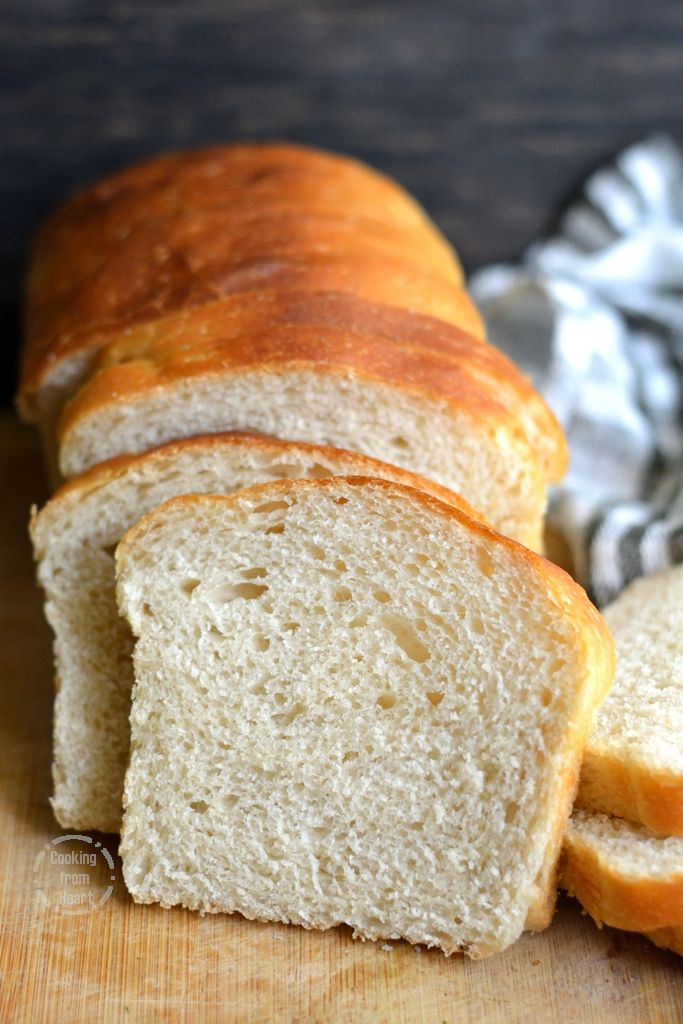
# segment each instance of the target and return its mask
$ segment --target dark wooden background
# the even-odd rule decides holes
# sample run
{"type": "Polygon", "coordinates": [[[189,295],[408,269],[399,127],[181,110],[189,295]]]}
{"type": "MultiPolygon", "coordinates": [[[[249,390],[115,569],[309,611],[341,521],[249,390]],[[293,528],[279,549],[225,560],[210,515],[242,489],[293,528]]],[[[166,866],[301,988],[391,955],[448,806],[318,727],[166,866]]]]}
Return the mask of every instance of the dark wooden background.
{"type": "Polygon", "coordinates": [[[458,248],[469,271],[492,260],[513,258],[530,239],[545,229],[588,170],[623,145],[662,128],[683,141],[683,0],[254,0],[4,0],[0,6],[0,186],[1,190],[0,273],[2,398],[13,392],[21,275],[27,244],[40,218],[63,194],[122,163],[163,148],[243,137],[286,137],[354,153],[396,176],[420,198],[458,248]]]}

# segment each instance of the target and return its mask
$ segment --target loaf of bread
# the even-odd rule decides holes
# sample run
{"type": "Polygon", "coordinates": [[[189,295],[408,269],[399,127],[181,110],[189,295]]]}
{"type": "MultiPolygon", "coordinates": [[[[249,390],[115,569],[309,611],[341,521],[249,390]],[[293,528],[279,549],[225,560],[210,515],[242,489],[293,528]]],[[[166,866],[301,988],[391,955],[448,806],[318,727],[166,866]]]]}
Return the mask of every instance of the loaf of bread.
{"type": "Polygon", "coordinates": [[[399,483],[356,476],[266,483],[229,497],[192,495],[176,498],[152,511],[128,532],[116,550],[118,602],[135,635],[131,760],[126,776],[121,850],[125,882],[136,900],[326,928],[345,921],[363,938],[397,938],[481,957],[508,946],[527,926],[547,925],[554,900],[554,869],[594,708],[608,688],[613,668],[612,642],[600,617],[582,592],[561,570],[471,518],[466,512],[399,483]]]}
{"type": "Polygon", "coordinates": [[[616,815],[645,825],[661,835],[683,835],[683,661],[680,638],[683,627],[683,566],[679,566],[635,581],[603,614],[614,636],[618,655],[618,665],[613,688],[597,716],[595,728],[586,747],[577,802],[579,806],[616,815]]]}
{"type": "Polygon", "coordinates": [[[53,217],[39,238],[31,271],[20,404],[26,416],[38,420],[62,475],[69,478],[116,454],[139,452],[172,439],[226,430],[243,430],[359,451],[418,473],[465,495],[501,532],[539,548],[546,486],[560,478],[566,466],[565,442],[553,415],[515,367],[483,340],[481,324],[462,286],[462,274],[453,252],[415,203],[397,186],[353,161],[292,146],[253,144],[160,158],[119,174],[75,198],[53,217]]]}
{"type": "Polygon", "coordinates": [[[171,497],[188,492],[228,494],[259,482],[297,477],[312,478],[344,474],[380,476],[417,487],[476,516],[461,499],[437,485],[396,468],[353,453],[270,439],[235,435],[217,435],[176,442],[136,457],[122,457],[101,465],[62,487],[40,512],[32,516],[31,531],[40,582],[46,594],[46,614],[55,634],[54,653],[58,684],[54,716],[53,810],[64,828],[116,832],[120,830],[123,780],[129,753],[130,694],[133,678],[130,631],[116,608],[113,552],[122,535],[152,508],[171,497]]]}
{"type": "Polygon", "coordinates": [[[481,320],[462,287],[462,273],[454,253],[417,204],[393,181],[351,159],[290,144],[244,144],[161,156],[119,172],[80,193],[53,214],[38,236],[30,266],[27,291],[26,334],[19,401],[24,416],[50,426],[64,401],[85,377],[98,349],[125,328],[158,319],[177,310],[215,302],[222,296],[267,288],[346,292],[374,301],[428,313],[481,334],[481,320]]]}
{"type": "Polygon", "coordinates": [[[599,813],[575,810],[570,820],[562,854],[560,880],[563,887],[578,899],[600,927],[603,923],[620,929],[645,933],[656,944],[683,955],[683,837],[659,837],[643,826],[599,813]]]}

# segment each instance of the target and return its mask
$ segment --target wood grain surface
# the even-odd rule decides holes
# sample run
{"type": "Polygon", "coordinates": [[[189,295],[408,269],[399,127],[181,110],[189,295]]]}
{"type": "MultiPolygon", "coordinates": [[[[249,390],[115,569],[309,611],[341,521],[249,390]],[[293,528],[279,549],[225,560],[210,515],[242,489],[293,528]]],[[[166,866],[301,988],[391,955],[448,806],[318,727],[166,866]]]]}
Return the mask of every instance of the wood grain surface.
{"type": "MultiPolygon", "coordinates": [[[[113,893],[103,907],[75,917],[45,906],[39,896],[36,857],[60,832],[47,803],[50,789],[50,726],[52,691],[50,638],[35,585],[26,528],[29,505],[45,496],[36,437],[6,413],[0,415],[0,477],[4,482],[0,519],[0,1016],[3,1024],[71,1024],[78,1022],[276,1022],[280,1024],[375,1024],[547,1024],[679,1024],[683,1019],[683,961],[636,936],[605,929],[598,931],[571,900],[562,900],[553,927],[538,936],[525,936],[505,954],[479,962],[414,949],[401,942],[381,946],[353,941],[348,928],[316,933],[293,927],[256,924],[235,916],[206,916],[133,905],[122,883],[119,861],[115,860],[113,893]]],[[[93,837],[115,854],[114,837],[93,837]]]]}
{"type": "Polygon", "coordinates": [[[1,391],[7,400],[13,386],[21,270],[28,239],[47,210],[73,188],[127,162],[160,149],[243,137],[296,139],[355,154],[396,176],[421,199],[462,254],[467,269],[514,256],[553,221],[567,197],[591,168],[626,144],[656,130],[667,130],[683,141],[683,105],[680,101],[683,60],[683,4],[678,0],[477,0],[159,0],[4,0],[0,8],[0,227],[1,391]]]}

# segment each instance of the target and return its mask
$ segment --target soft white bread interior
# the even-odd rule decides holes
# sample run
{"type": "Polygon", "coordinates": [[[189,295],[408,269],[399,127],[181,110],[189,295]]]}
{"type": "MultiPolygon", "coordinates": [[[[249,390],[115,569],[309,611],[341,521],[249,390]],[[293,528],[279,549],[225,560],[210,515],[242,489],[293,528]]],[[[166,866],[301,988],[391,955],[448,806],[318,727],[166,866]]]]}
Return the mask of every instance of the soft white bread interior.
{"type": "Polygon", "coordinates": [[[643,824],[663,835],[683,835],[683,648],[681,641],[683,626],[683,565],[635,581],[603,614],[614,636],[618,655],[618,666],[613,687],[596,719],[596,725],[586,748],[577,800],[579,806],[620,816],[643,824]]]}
{"type": "Polygon", "coordinates": [[[643,932],[657,944],[683,954],[683,837],[659,837],[643,826],[599,813],[575,810],[570,820],[563,848],[560,879],[562,886],[578,899],[600,927],[603,923],[625,930],[643,932]]]}
{"type": "Polygon", "coordinates": [[[271,366],[212,366],[206,374],[194,375],[185,365],[167,377],[142,360],[120,367],[108,368],[97,374],[69,408],[61,440],[61,470],[66,478],[121,452],[140,452],[171,439],[226,430],[245,430],[357,451],[408,469],[460,493],[500,531],[538,550],[541,546],[542,524],[546,504],[545,481],[539,459],[520,430],[518,418],[508,414],[482,389],[473,402],[453,403],[421,388],[384,382],[346,370],[312,363],[300,366],[286,362],[271,366]]]}
{"type": "Polygon", "coordinates": [[[136,636],[131,758],[126,777],[121,851],[126,884],[136,900],[326,928],[345,921],[366,939],[398,938],[482,957],[505,947],[520,935],[529,916],[537,928],[548,922],[555,887],[552,870],[574,793],[582,748],[595,708],[609,684],[613,667],[612,639],[584,593],[560,570],[452,507],[409,487],[377,479],[342,478],[268,483],[229,497],[183,496],[153,510],[126,535],[116,551],[118,601],[136,636]],[[538,878],[544,879],[547,919],[540,921],[538,878]]]}
{"type": "Polygon", "coordinates": [[[353,453],[266,438],[217,434],[169,444],[140,456],[120,458],[101,465],[64,486],[32,520],[31,529],[40,581],[46,595],[46,615],[53,629],[57,685],[54,719],[53,809],[62,827],[111,832],[120,830],[123,780],[128,758],[130,695],[133,678],[131,656],[132,640],[127,624],[119,616],[115,598],[114,549],[124,532],[153,507],[175,495],[187,492],[228,493],[265,480],[350,474],[376,475],[421,487],[448,502],[467,508],[471,516],[478,515],[454,494],[402,470],[353,453]]]}

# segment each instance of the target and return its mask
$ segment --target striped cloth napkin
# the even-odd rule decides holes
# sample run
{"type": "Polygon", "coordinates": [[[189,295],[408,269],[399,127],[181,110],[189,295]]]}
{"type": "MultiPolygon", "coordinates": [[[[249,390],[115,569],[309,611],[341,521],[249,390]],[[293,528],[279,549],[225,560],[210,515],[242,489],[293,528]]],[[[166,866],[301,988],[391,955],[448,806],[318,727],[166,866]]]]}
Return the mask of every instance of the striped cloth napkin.
{"type": "Polygon", "coordinates": [[[557,415],[568,437],[571,459],[568,477],[551,493],[548,525],[563,536],[572,554],[575,574],[599,606],[608,603],[631,579],[683,560],[683,153],[670,138],[657,136],[626,149],[610,166],[597,170],[586,182],[581,199],[566,211],[556,236],[533,243],[516,266],[498,265],[480,270],[470,282],[472,294],[483,313],[492,342],[509,354],[535,383],[557,415]]]}

